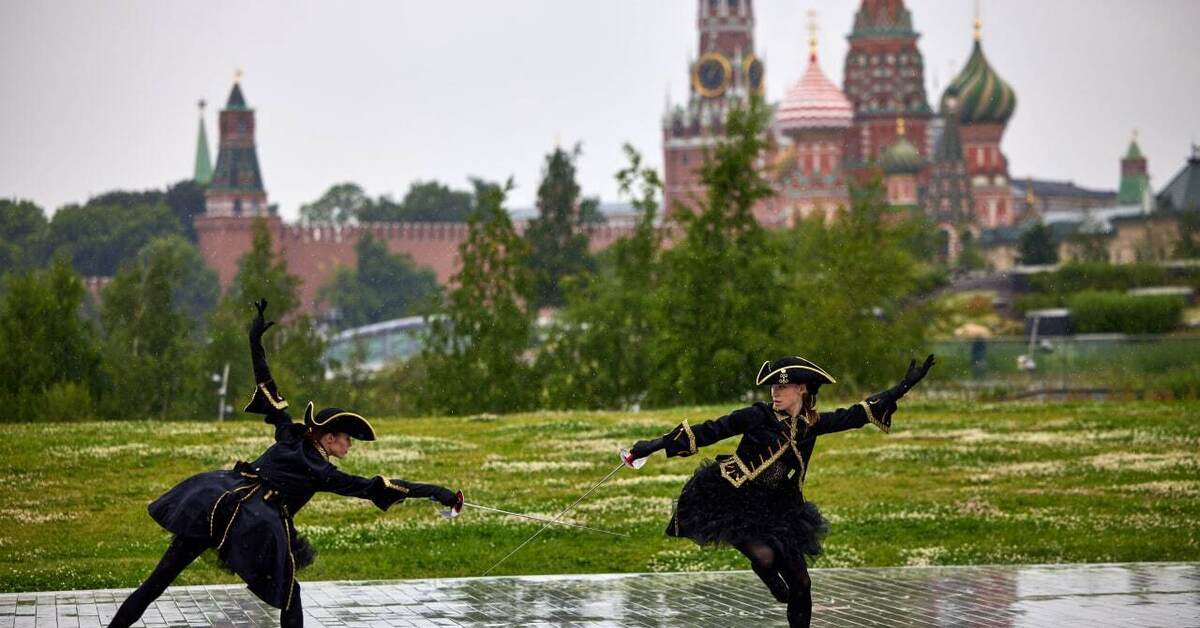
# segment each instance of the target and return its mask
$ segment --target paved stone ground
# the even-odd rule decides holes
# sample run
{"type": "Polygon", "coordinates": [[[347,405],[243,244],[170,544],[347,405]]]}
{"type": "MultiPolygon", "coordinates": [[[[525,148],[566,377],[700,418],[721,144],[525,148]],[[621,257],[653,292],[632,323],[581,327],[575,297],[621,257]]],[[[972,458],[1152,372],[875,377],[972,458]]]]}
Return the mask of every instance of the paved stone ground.
{"type": "MultiPolygon", "coordinates": [[[[950,567],[813,570],[816,627],[903,626],[1051,626],[1055,628],[1125,626],[1200,626],[1200,563],[1143,563],[1102,565],[950,567]]],[[[582,576],[511,577],[375,582],[302,583],[306,625],[334,627],[453,626],[785,626],[783,606],[774,603],[751,572],[707,572],[687,574],[633,574],[582,576]]],[[[143,616],[144,626],[277,626],[277,613],[239,585],[173,587],[143,616]]],[[[129,590],[87,591],[0,594],[0,628],[84,628],[105,625],[129,590]]]]}

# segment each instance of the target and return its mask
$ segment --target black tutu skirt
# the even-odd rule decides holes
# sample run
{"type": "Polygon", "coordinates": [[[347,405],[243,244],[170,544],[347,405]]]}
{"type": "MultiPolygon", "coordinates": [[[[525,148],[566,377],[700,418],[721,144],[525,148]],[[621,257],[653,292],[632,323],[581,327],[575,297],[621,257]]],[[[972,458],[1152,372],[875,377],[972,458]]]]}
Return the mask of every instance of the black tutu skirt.
{"type": "Polygon", "coordinates": [[[289,606],[295,572],[314,562],[315,551],[305,539],[297,534],[290,518],[283,515],[279,505],[263,500],[264,489],[256,488],[235,471],[213,471],[195,475],[177,484],[148,506],[151,517],[168,531],[178,536],[207,539],[216,552],[219,566],[242,577],[253,592],[266,602],[278,608],[289,606]]]}
{"type": "Polygon", "coordinates": [[[736,488],[720,475],[720,465],[710,460],[704,460],[683,488],[666,531],[668,536],[690,538],[701,546],[720,545],[738,546],[751,542],[765,543],[788,556],[818,556],[821,551],[821,543],[828,530],[828,523],[814,503],[804,501],[798,486],[783,473],[774,474],[773,478],[759,477],[736,488]]]}

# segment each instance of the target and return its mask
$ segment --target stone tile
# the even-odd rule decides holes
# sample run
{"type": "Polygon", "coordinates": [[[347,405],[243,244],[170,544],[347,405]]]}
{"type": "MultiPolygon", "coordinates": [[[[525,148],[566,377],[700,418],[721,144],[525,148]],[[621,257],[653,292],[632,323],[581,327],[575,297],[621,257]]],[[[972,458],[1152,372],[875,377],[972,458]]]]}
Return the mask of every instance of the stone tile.
{"type": "MultiPolygon", "coordinates": [[[[1009,627],[1200,626],[1200,563],[953,567],[814,570],[814,627],[1009,627]]],[[[446,626],[548,626],[613,627],[785,625],[783,606],[774,602],[751,572],[708,572],[704,573],[550,576],[396,581],[302,583],[307,625],[327,628],[446,626]]],[[[215,585],[171,588],[148,610],[139,625],[152,628],[183,626],[277,626],[279,613],[239,586],[215,585]]],[[[0,593],[0,628],[94,628],[105,625],[129,590],[0,593]]]]}

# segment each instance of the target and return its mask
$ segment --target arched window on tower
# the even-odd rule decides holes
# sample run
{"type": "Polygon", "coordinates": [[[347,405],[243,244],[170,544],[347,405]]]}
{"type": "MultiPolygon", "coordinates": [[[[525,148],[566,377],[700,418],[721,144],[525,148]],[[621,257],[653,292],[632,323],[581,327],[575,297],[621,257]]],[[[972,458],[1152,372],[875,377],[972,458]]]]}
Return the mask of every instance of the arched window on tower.
{"type": "Polygon", "coordinates": [[[235,199],[233,206],[233,214],[236,216],[241,216],[243,212],[242,201],[241,199],[235,199]]]}

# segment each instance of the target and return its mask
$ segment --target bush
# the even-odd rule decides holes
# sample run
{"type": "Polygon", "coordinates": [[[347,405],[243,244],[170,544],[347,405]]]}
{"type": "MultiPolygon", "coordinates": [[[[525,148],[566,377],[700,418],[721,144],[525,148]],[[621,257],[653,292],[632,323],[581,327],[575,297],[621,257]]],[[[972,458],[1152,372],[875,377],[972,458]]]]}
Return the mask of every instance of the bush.
{"type": "Polygon", "coordinates": [[[1013,305],[1016,311],[1023,315],[1027,312],[1034,310],[1065,307],[1067,301],[1063,296],[1054,294],[1032,293],[1016,296],[1014,299],[1013,305]]]}
{"type": "Polygon", "coordinates": [[[1036,292],[1055,294],[1073,293],[1088,290],[1104,290],[1123,291],[1131,288],[1163,285],[1169,282],[1167,268],[1158,265],[1141,263],[1118,265],[1101,262],[1073,262],[1064,265],[1054,272],[1040,273],[1029,277],[1030,284],[1036,292]]]}
{"type": "Polygon", "coordinates": [[[1073,327],[1077,333],[1114,333],[1137,334],[1165,333],[1173,330],[1180,324],[1184,305],[1183,300],[1177,297],[1165,296],[1133,296],[1112,292],[1086,291],[1070,297],[1068,301],[1073,327]]]}

